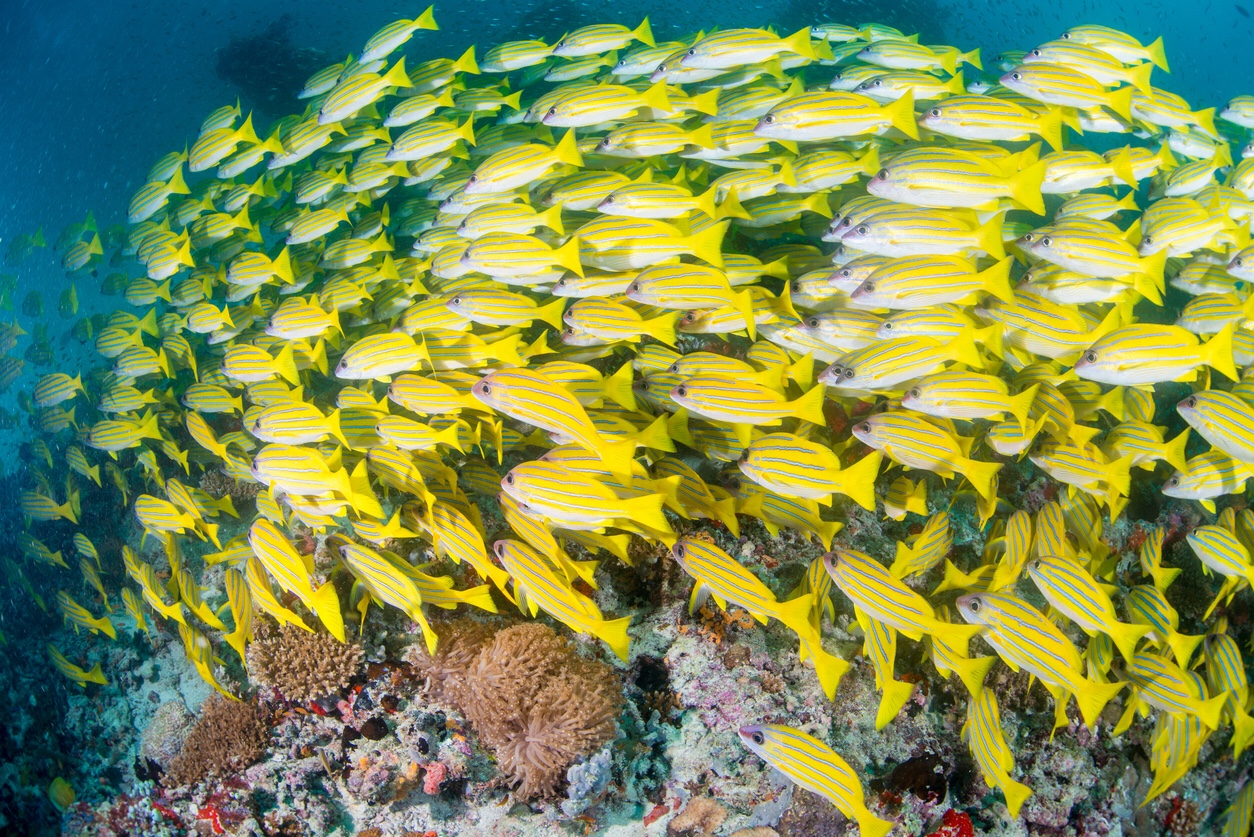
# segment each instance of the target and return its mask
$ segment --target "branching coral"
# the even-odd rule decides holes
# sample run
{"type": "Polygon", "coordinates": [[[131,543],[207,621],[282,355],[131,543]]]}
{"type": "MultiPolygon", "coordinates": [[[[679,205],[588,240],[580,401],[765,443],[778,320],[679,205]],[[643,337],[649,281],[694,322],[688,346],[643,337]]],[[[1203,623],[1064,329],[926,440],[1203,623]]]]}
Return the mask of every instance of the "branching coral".
{"type": "Polygon", "coordinates": [[[287,624],[279,630],[265,622],[257,628],[255,641],[248,646],[246,654],[250,679],[258,685],[275,688],[286,700],[304,702],[336,692],[344,686],[360,671],[363,653],[359,645],[341,643],[329,635],[304,631],[287,624]]]}
{"type": "Polygon", "coordinates": [[[576,759],[594,752],[615,736],[615,722],[623,700],[617,677],[609,666],[577,657],[570,643],[542,624],[529,623],[506,628],[488,640],[484,629],[469,627],[474,623],[453,623],[458,627],[443,634],[437,658],[427,657],[423,650],[413,653],[414,663],[432,690],[454,703],[474,726],[483,744],[496,756],[500,768],[523,797],[553,795],[563,780],[567,769],[576,759]]]}
{"type": "Polygon", "coordinates": [[[167,784],[173,786],[193,784],[211,775],[219,775],[239,770],[259,760],[264,753],[268,738],[268,731],[255,704],[230,700],[214,694],[205,702],[199,718],[188,735],[178,756],[172,760],[164,778],[167,784]]]}

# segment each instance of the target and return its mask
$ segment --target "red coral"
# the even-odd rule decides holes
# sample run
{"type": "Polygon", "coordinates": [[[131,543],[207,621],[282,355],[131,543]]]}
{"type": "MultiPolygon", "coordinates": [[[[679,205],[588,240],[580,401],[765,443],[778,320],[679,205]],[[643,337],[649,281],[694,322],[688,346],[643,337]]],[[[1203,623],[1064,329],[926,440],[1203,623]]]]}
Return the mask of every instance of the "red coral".
{"type": "Polygon", "coordinates": [[[429,795],[437,795],[440,791],[440,786],[446,778],[447,773],[447,769],[446,765],[440,762],[434,762],[426,766],[423,782],[423,792],[429,795]]]}
{"type": "Polygon", "coordinates": [[[950,808],[943,814],[942,826],[927,837],[974,837],[974,828],[970,817],[964,812],[960,812],[950,808]]]}
{"type": "Polygon", "coordinates": [[[211,804],[207,804],[199,808],[196,817],[197,820],[208,820],[212,828],[214,834],[224,834],[225,830],[222,825],[220,813],[216,806],[211,804]]]}

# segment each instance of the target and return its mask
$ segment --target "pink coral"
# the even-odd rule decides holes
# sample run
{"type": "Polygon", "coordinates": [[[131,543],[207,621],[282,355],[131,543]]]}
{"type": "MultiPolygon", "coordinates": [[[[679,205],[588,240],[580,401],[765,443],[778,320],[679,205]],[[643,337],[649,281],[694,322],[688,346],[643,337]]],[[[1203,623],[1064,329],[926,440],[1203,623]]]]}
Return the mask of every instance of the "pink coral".
{"type": "Polygon", "coordinates": [[[426,766],[423,781],[423,792],[429,795],[435,795],[439,793],[440,787],[447,775],[447,766],[440,762],[433,762],[426,766]]]}

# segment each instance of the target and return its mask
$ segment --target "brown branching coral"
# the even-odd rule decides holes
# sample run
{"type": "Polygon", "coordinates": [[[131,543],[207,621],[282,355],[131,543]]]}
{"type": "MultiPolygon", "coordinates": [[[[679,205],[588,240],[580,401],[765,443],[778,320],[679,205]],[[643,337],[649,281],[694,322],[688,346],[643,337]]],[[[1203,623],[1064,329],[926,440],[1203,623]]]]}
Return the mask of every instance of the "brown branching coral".
{"type": "Polygon", "coordinates": [[[477,731],[482,743],[495,754],[500,768],[523,797],[553,795],[570,764],[580,757],[592,753],[614,737],[616,720],[623,700],[617,677],[609,666],[577,657],[570,643],[546,626],[531,622],[498,631],[489,641],[483,628],[475,629],[468,623],[453,623],[461,626],[442,635],[438,658],[427,657],[424,650],[414,653],[414,665],[433,689],[458,706],[477,731]]]}
{"type": "Polygon", "coordinates": [[[359,645],[341,643],[329,634],[307,632],[288,624],[278,630],[267,622],[258,626],[255,640],[247,648],[248,671],[251,680],[259,685],[275,688],[286,700],[304,702],[336,692],[348,683],[361,669],[363,653],[359,645]]]}
{"type": "Polygon", "coordinates": [[[257,707],[253,703],[229,700],[214,693],[202,706],[201,714],[186,739],[178,756],[172,760],[163,780],[167,785],[174,786],[194,784],[211,775],[222,775],[239,770],[258,761],[264,753],[269,735],[257,707]]]}
{"type": "Polygon", "coordinates": [[[258,493],[261,487],[258,483],[246,482],[240,482],[219,470],[208,470],[202,476],[199,484],[201,489],[216,499],[220,499],[229,494],[235,504],[254,499],[258,493]]]}

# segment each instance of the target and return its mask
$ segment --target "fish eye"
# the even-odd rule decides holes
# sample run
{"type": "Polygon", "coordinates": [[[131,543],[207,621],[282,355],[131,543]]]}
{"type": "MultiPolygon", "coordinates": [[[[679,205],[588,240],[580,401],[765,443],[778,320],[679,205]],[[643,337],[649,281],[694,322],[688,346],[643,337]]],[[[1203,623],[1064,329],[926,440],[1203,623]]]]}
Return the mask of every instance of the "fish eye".
{"type": "Polygon", "coordinates": [[[478,179],[477,176],[472,174],[468,179],[468,184],[475,183],[479,180],[478,179]]]}
{"type": "Polygon", "coordinates": [[[677,544],[674,548],[674,550],[676,557],[681,558],[684,556],[686,547],[682,544],[677,544]]]}
{"type": "Polygon", "coordinates": [[[877,174],[877,178],[882,180],[888,178],[889,174],[888,170],[886,168],[882,168],[877,174]]]}
{"type": "Polygon", "coordinates": [[[1061,35],[1061,39],[1068,40],[1070,40],[1072,37],[1071,33],[1067,32],[1066,32],[1061,35]]]}
{"type": "Polygon", "coordinates": [[[917,387],[913,387],[909,393],[910,397],[917,399],[921,397],[921,390],[917,387]]]}
{"type": "Polygon", "coordinates": [[[969,607],[972,612],[978,612],[981,608],[981,604],[979,598],[975,599],[972,599],[969,604],[969,607]]]}
{"type": "Polygon", "coordinates": [[[1185,401],[1185,406],[1189,408],[1197,407],[1197,400],[1195,396],[1189,396],[1185,401]]]}
{"type": "Polygon", "coordinates": [[[1047,247],[1052,246],[1052,237],[1048,236],[1044,236],[1041,240],[1042,246],[1047,247]]]}
{"type": "Polygon", "coordinates": [[[686,387],[682,386],[676,387],[676,394],[682,397],[686,397],[687,393],[686,387]]]}
{"type": "Polygon", "coordinates": [[[819,319],[816,317],[812,317],[807,320],[807,326],[811,328],[817,328],[819,325],[819,319]]]}
{"type": "Polygon", "coordinates": [[[882,85],[882,80],[878,79],[876,79],[872,84],[873,87],[878,87],[882,85]]]}
{"type": "Polygon", "coordinates": [[[802,286],[800,282],[794,282],[791,286],[792,293],[798,294],[802,292],[802,286]]]}
{"type": "Polygon", "coordinates": [[[1035,239],[1035,233],[1027,233],[1022,236],[1022,240],[1026,243],[1032,243],[1035,239]]]}
{"type": "Polygon", "coordinates": [[[556,113],[556,109],[555,107],[551,107],[548,111],[548,115],[555,115],[556,113]]]}
{"type": "Polygon", "coordinates": [[[771,114],[769,114],[764,117],[763,121],[768,124],[774,123],[775,117],[771,114]]]}
{"type": "Polygon", "coordinates": [[[861,431],[865,433],[870,433],[872,430],[872,425],[868,422],[864,422],[861,427],[861,431]]]}
{"type": "Polygon", "coordinates": [[[694,312],[690,311],[686,312],[683,318],[684,322],[689,324],[697,322],[697,316],[694,312]]]}
{"type": "MultiPolygon", "coordinates": [[[[869,225],[864,224],[857,226],[856,232],[861,235],[865,235],[869,234],[869,225]]],[[[887,170],[883,170],[880,175],[883,177],[887,177],[887,170]]]]}
{"type": "Polygon", "coordinates": [[[694,56],[696,55],[695,48],[693,49],[688,50],[687,55],[690,56],[694,56]]]}
{"type": "Polygon", "coordinates": [[[890,330],[894,327],[893,326],[892,322],[885,322],[882,327],[886,330],[890,330]]]}
{"type": "Polygon", "coordinates": [[[482,386],[482,394],[490,394],[492,390],[491,385],[484,383],[482,386]]]}
{"type": "Polygon", "coordinates": [[[1234,265],[1237,267],[1243,266],[1243,258],[1237,257],[1234,261],[1234,265]]]}
{"type": "Polygon", "coordinates": [[[1153,240],[1153,236],[1147,235],[1143,237],[1142,242],[1144,244],[1152,244],[1153,240]]]}
{"type": "Polygon", "coordinates": [[[1042,567],[1042,563],[1040,559],[1036,559],[1032,562],[1034,568],[1039,569],[1042,567]]]}
{"type": "Polygon", "coordinates": [[[637,282],[633,282],[630,288],[630,291],[639,293],[641,289],[641,285],[637,282]]]}
{"type": "Polygon", "coordinates": [[[567,282],[566,278],[561,278],[557,283],[558,286],[564,286],[568,283],[567,282]]]}
{"type": "Polygon", "coordinates": [[[1172,476],[1168,481],[1170,485],[1174,487],[1179,485],[1181,481],[1178,476],[1172,476]]]}
{"type": "Polygon", "coordinates": [[[505,479],[508,484],[513,485],[514,483],[514,477],[512,474],[508,474],[505,479]]]}
{"type": "Polygon", "coordinates": [[[760,732],[754,732],[751,736],[751,740],[756,744],[761,745],[764,743],[764,735],[760,732]]]}
{"type": "MultiPolygon", "coordinates": [[[[613,204],[614,200],[612,196],[607,196],[604,201],[604,204],[613,204]]],[[[604,145],[604,141],[602,144],[604,145]]]]}
{"type": "Polygon", "coordinates": [[[938,108],[933,108],[929,111],[929,115],[933,117],[939,117],[941,114],[941,110],[938,108]]]}
{"type": "Polygon", "coordinates": [[[865,292],[869,293],[874,292],[875,288],[874,283],[868,281],[863,284],[862,288],[865,292]]]}
{"type": "Polygon", "coordinates": [[[1085,353],[1084,357],[1087,363],[1096,363],[1098,359],[1097,353],[1090,350],[1085,353]]]}
{"type": "Polygon", "coordinates": [[[461,305],[461,301],[462,302],[460,297],[455,297],[451,300],[451,304],[456,305],[461,305]]]}
{"type": "Polygon", "coordinates": [[[847,367],[843,371],[844,375],[847,379],[851,379],[855,377],[855,369],[847,367]]]}
{"type": "Polygon", "coordinates": [[[1040,49],[1036,49],[1032,50],[1031,55],[1035,57],[1040,57],[1042,53],[1040,49]]]}

